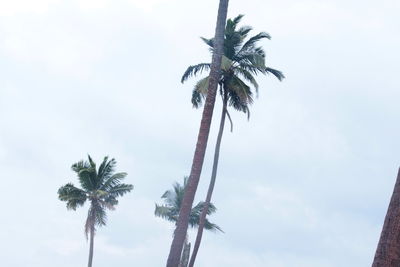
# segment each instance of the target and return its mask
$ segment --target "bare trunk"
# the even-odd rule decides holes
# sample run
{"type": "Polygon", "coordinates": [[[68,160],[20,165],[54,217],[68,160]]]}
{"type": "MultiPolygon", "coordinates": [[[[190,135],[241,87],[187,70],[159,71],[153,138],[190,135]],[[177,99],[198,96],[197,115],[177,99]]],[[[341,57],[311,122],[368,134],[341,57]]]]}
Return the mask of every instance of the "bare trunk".
{"type": "Polygon", "coordinates": [[[94,238],[94,225],[92,225],[90,229],[90,245],[89,254],[88,267],[92,267],[93,254],[94,238]]]}
{"type": "Polygon", "coordinates": [[[400,266],[400,168],[399,170],[397,179],[385,219],[379,242],[377,248],[374,260],[372,267],[396,267],[400,266]]]}
{"type": "Polygon", "coordinates": [[[215,49],[213,55],[211,67],[208,92],[206,98],[195,151],[189,179],[185,192],[182,203],[173,240],[171,246],[167,262],[167,267],[177,267],[179,264],[181,254],[188,226],[188,221],[201,173],[211,124],[217,88],[220,77],[221,61],[223,52],[224,32],[226,21],[228,5],[229,0],[220,0],[219,5],[215,37],[215,49]]]}
{"type": "Polygon", "coordinates": [[[188,241],[188,238],[186,237],[183,249],[180,263],[179,267],[187,267],[188,265],[190,255],[190,251],[191,245],[188,241]]]}
{"type": "Polygon", "coordinates": [[[223,97],[223,105],[220,124],[217,140],[215,148],[213,164],[212,173],[208,190],[206,198],[204,207],[200,216],[199,224],[196,238],[193,249],[192,255],[189,263],[189,267],[193,267],[195,262],[196,258],[200,245],[204,228],[207,213],[212,196],[216,180],[217,171],[218,167],[219,157],[221,142],[223,134],[225,121],[227,110],[227,97],[226,92],[223,97]]]}

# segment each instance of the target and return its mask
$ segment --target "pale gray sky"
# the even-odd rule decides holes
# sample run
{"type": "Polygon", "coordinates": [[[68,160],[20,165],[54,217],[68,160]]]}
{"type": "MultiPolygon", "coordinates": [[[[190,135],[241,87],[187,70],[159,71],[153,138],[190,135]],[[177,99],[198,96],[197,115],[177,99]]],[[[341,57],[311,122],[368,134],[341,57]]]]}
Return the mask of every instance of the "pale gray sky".
{"type": "MultiPolygon", "coordinates": [[[[88,247],[83,232],[87,207],[76,212],[66,211],[65,204],[57,200],[57,188],[70,181],[78,183],[69,166],[90,153],[98,162],[106,155],[117,158],[119,171],[128,171],[127,182],[134,184],[134,191],[122,199],[116,210],[109,213],[108,226],[99,230],[95,242],[94,266],[110,266],[164,267],[174,227],[153,215],[154,205],[166,189],[189,173],[201,112],[192,108],[190,102],[191,89],[196,79],[182,85],[179,78],[189,64],[211,61],[208,50],[198,37],[213,37],[218,1],[156,0],[13,0],[0,0],[0,162],[2,182],[0,197],[1,209],[0,246],[2,265],[10,267],[86,266],[88,247]]],[[[399,2],[395,0],[372,1],[336,0],[231,1],[228,17],[244,14],[243,24],[271,34],[273,40],[263,42],[269,66],[282,70],[288,78],[281,83],[271,76],[259,77],[260,95],[253,106],[250,122],[243,114],[231,112],[234,120],[234,133],[226,132],[223,140],[219,173],[214,200],[218,210],[212,220],[224,229],[225,234],[206,233],[198,258],[198,267],[294,267],[364,267],[371,264],[398,167],[400,95],[398,73],[400,38],[399,2]]],[[[203,199],[207,187],[220,107],[217,102],[210,142],[197,200],[203,199]]]]}

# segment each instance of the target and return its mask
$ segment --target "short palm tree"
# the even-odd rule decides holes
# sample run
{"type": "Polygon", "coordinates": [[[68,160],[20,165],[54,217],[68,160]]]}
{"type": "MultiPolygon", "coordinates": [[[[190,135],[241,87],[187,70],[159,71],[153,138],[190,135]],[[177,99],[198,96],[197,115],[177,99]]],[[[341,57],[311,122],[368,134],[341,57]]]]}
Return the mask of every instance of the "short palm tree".
{"type": "MultiPolygon", "coordinates": [[[[184,177],[184,181],[183,186],[177,182],[173,184],[173,190],[168,190],[160,197],[164,200],[165,204],[161,205],[156,204],[155,209],[155,215],[162,218],[172,222],[176,225],[183,198],[184,193],[187,185],[188,177],[184,177]]],[[[204,202],[199,202],[196,206],[192,208],[189,218],[189,226],[193,228],[198,227],[199,223],[200,215],[204,207],[204,202]]],[[[186,267],[189,259],[190,249],[190,242],[189,244],[186,236],[186,238],[181,258],[180,267],[186,267]]],[[[219,226],[210,222],[206,219],[204,226],[205,230],[216,231],[222,231],[219,226]]],[[[210,215],[216,212],[216,207],[211,203],[210,203],[207,214],[210,215]]]]}
{"type": "Polygon", "coordinates": [[[108,160],[106,156],[97,170],[96,165],[90,156],[88,156],[88,161],[80,161],[72,165],[72,169],[77,175],[81,188],[75,187],[71,182],[59,188],[58,193],[59,199],[66,202],[67,209],[76,210],[77,207],[83,206],[86,201],[90,202],[90,205],[85,225],[85,230],[86,238],[90,237],[90,245],[88,267],[92,267],[94,238],[97,226],[105,226],[107,218],[106,209],[113,210],[118,203],[117,198],[129,192],[133,189],[133,185],[121,183],[128,173],[115,173],[116,162],[115,159],[108,160]]]}
{"type": "MultiPolygon", "coordinates": [[[[221,72],[221,77],[219,81],[219,92],[221,96],[223,104],[219,130],[215,150],[212,174],[205,204],[206,209],[210,202],[215,183],[218,165],[220,148],[226,117],[230,120],[232,129],[232,122],[228,110],[229,106],[250,116],[249,106],[253,103],[254,94],[258,94],[258,84],[254,76],[260,74],[266,74],[270,73],[280,80],[285,77],[281,71],[265,66],[265,50],[256,44],[263,39],[270,39],[270,35],[264,32],[259,33],[245,40],[252,29],[250,26],[237,27],[243,16],[242,14],[232,19],[228,19],[225,27],[224,46],[224,53],[222,57],[221,72]]],[[[206,76],[197,82],[193,90],[191,102],[196,109],[201,106],[208,93],[209,76],[206,76]]],[[[211,64],[207,63],[200,63],[200,64],[189,66],[181,78],[182,84],[189,78],[210,70],[211,64]]],[[[200,245],[204,222],[207,214],[204,212],[200,217],[198,232],[189,266],[193,266],[200,245]]],[[[212,52],[214,49],[214,39],[201,38],[209,47],[212,52]]]]}

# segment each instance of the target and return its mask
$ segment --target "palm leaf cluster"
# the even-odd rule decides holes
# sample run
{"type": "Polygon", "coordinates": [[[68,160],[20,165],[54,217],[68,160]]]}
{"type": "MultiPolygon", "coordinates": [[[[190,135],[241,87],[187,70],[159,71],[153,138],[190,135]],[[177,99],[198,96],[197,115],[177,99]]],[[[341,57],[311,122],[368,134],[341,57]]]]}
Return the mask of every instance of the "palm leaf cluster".
{"type": "Polygon", "coordinates": [[[58,193],[59,199],[66,202],[66,205],[68,209],[76,210],[76,208],[84,205],[86,201],[90,202],[90,205],[85,225],[85,232],[87,237],[92,227],[94,231],[96,226],[102,226],[106,225],[107,219],[106,209],[113,210],[118,203],[117,198],[129,192],[133,189],[133,185],[121,183],[122,181],[128,174],[123,172],[115,173],[116,162],[115,158],[110,160],[106,156],[97,170],[95,163],[89,155],[88,160],[84,161],[82,160],[72,165],[72,169],[77,175],[81,188],[75,187],[72,183],[68,183],[60,188],[59,187],[58,193]]]}
{"type": "MultiPolygon", "coordinates": [[[[254,87],[257,96],[259,86],[254,76],[260,74],[266,74],[270,73],[280,80],[285,77],[281,71],[265,66],[265,50],[256,44],[263,39],[270,39],[270,35],[264,32],[261,32],[247,39],[248,35],[252,30],[250,26],[237,27],[244,15],[240,15],[232,19],[228,19],[226,24],[224,40],[224,53],[222,59],[221,69],[222,75],[219,82],[220,88],[220,93],[223,99],[227,101],[230,106],[237,110],[246,113],[249,117],[249,105],[253,103],[254,93],[251,87],[254,87]]],[[[192,105],[197,108],[201,106],[207,94],[209,76],[199,79],[194,88],[192,94],[192,105]]],[[[189,66],[181,78],[181,83],[185,82],[189,78],[210,70],[211,63],[200,63],[200,64],[189,66]]],[[[202,41],[209,46],[211,53],[214,48],[214,40],[201,37],[202,41]]]]}
{"type": "MultiPolygon", "coordinates": [[[[180,208],[182,203],[183,197],[187,183],[188,177],[185,177],[183,185],[176,182],[173,186],[172,190],[168,190],[160,197],[164,200],[165,204],[161,205],[156,204],[155,209],[155,216],[163,218],[176,224],[179,214],[180,208]]],[[[197,227],[200,219],[200,215],[204,207],[204,202],[199,202],[196,206],[192,208],[189,219],[189,225],[193,228],[197,227]]],[[[221,228],[217,225],[206,220],[205,225],[205,229],[212,231],[217,231],[217,230],[222,232],[221,228]]],[[[206,215],[210,215],[216,212],[216,208],[211,202],[206,215]]]]}

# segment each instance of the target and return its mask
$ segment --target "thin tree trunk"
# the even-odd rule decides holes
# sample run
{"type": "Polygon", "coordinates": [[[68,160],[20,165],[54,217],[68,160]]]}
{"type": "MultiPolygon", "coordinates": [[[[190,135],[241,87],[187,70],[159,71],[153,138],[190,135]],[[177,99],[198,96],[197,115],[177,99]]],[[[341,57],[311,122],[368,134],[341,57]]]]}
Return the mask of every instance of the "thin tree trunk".
{"type": "Polygon", "coordinates": [[[191,245],[188,241],[188,237],[186,237],[183,249],[180,263],[179,267],[187,267],[188,265],[190,255],[190,251],[191,245]]]}
{"type": "Polygon", "coordinates": [[[189,217],[200,177],[204,159],[212,118],[218,84],[221,74],[221,61],[223,52],[224,32],[226,21],[228,5],[229,0],[220,0],[219,5],[215,35],[215,49],[213,55],[210,73],[209,86],[207,96],[205,102],[195,151],[194,155],[189,180],[184,195],[178,219],[174,237],[171,246],[167,262],[167,267],[177,267],[179,263],[184,241],[187,231],[189,217]]]}
{"type": "Polygon", "coordinates": [[[207,213],[211,200],[215,184],[218,166],[220,149],[224,128],[226,115],[227,111],[227,95],[225,90],[223,98],[223,105],[221,117],[219,130],[216,143],[213,162],[212,173],[210,181],[204,207],[200,216],[198,229],[196,238],[193,249],[192,255],[189,263],[189,267],[193,267],[195,262],[196,258],[200,245],[204,228],[207,213]]]}
{"type": "Polygon", "coordinates": [[[94,225],[92,225],[90,229],[90,245],[89,254],[88,267],[92,267],[93,254],[94,238],[94,225]]]}
{"type": "Polygon", "coordinates": [[[372,267],[396,267],[400,266],[400,168],[399,170],[397,180],[395,184],[394,189],[385,219],[379,242],[377,248],[375,256],[372,267]]]}

